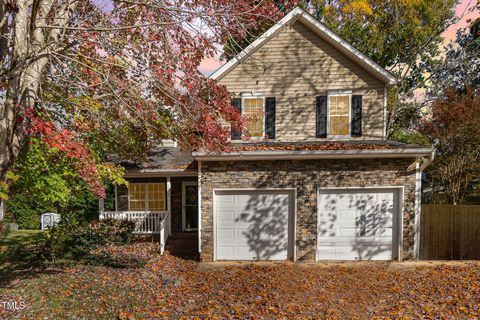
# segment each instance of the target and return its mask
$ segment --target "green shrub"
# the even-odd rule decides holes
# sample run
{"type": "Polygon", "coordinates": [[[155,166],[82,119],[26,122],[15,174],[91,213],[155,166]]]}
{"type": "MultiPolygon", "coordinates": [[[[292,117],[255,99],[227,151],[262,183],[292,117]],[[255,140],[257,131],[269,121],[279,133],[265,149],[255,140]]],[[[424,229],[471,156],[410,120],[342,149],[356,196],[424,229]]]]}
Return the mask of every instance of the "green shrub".
{"type": "Polygon", "coordinates": [[[20,229],[35,230],[40,229],[40,218],[41,214],[54,211],[52,207],[45,207],[38,203],[30,196],[26,194],[19,193],[12,195],[8,201],[6,201],[6,216],[5,218],[6,222],[14,222],[18,224],[20,229]]]}
{"type": "Polygon", "coordinates": [[[79,220],[74,215],[68,215],[63,217],[59,224],[50,229],[47,234],[44,246],[44,258],[50,261],[71,261],[71,260],[88,262],[90,258],[90,252],[95,249],[108,244],[113,244],[117,245],[130,243],[132,239],[134,227],[134,222],[118,220],[95,220],[89,223],[79,220]]]}
{"type": "MultiPolygon", "coordinates": [[[[15,178],[8,188],[6,206],[5,222],[18,222],[20,229],[40,229],[40,216],[47,212],[55,212],[63,216],[73,214],[82,219],[88,221],[98,218],[98,198],[90,192],[86,183],[76,170],[72,170],[71,162],[55,148],[50,148],[39,139],[31,138],[24,146],[13,169],[15,178]]],[[[104,181],[108,198],[105,199],[105,210],[112,210],[114,206],[114,185],[110,182],[104,181]]],[[[1,187],[0,193],[5,193],[1,187]]]]}

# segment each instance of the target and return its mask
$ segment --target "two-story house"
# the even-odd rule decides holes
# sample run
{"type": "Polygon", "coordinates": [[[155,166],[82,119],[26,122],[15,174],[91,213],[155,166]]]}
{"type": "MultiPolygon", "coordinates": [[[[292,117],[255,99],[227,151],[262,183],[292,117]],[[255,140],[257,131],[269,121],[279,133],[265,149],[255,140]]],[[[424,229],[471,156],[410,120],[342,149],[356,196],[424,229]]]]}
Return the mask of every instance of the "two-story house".
{"type": "Polygon", "coordinates": [[[142,217],[142,213],[159,214],[163,226],[174,233],[193,232],[198,236],[198,253],[202,261],[231,260],[366,260],[414,259],[418,257],[421,179],[421,171],[431,162],[432,149],[386,141],[386,94],[389,87],[396,85],[396,78],[300,8],[296,8],[238,55],[215,72],[211,77],[228,88],[236,97],[232,103],[244,116],[246,132],[232,132],[233,151],[229,153],[187,152],[178,150],[174,144],[160,148],[150,155],[148,164],[126,164],[129,186],[116,188],[116,211],[109,216],[132,216],[142,217]]]}

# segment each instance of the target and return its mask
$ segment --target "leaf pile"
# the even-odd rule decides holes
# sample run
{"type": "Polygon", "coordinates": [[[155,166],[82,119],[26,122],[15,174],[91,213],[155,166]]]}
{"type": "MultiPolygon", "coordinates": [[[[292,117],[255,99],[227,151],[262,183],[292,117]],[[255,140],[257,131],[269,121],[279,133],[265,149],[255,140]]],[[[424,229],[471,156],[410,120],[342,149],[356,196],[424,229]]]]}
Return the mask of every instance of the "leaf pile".
{"type": "Polygon", "coordinates": [[[154,254],[159,252],[160,248],[158,243],[137,243],[129,245],[117,245],[111,244],[94,249],[89,252],[92,258],[102,262],[103,265],[115,267],[130,268],[142,267],[146,265],[149,260],[153,258],[154,254]]]}
{"type": "Polygon", "coordinates": [[[169,255],[163,256],[155,255],[143,269],[122,269],[80,266],[66,269],[60,273],[39,275],[35,278],[16,280],[0,291],[0,300],[8,296],[27,301],[25,310],[7,311],[0,309],[0,318],[16,319],[57,318],[83,318],[96,319],[203,318],[216,319],[237,318],[274,319],[278,318],[379,319],[398,318],[423,319],[471,319],[480,317],[480,263],[404,263],[368,262],[341,264],[309,264],[285,262],[279,263],[217,264],[201,264],[169,255]]]}

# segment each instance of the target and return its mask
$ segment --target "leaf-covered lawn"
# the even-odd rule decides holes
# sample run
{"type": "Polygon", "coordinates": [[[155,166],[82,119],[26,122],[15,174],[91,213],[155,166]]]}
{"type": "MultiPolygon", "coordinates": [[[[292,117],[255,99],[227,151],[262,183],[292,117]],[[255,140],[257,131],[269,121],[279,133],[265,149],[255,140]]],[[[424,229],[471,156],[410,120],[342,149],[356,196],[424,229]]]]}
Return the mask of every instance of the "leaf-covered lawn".
{"type": "Polygon", "coordinates": [[[33,246],[37,245],[41,240],[44,235],[44,232],[39,230],[20,230],[16,231],[5,231],[0,237],[0,281],[9,276],[12,272],[14,270],[29,268],[36,262],[33,256],[33,252],[29,249],[33,246]]]}
{"type": "Polygon", "coordinates": [[[81,318],[96,319],[106,319],[119,318],[126,319],[199,317],[204,318],[289,318],[293,317],[314,318],[457,318],[472,319],[480,316],[480,263],[360,263],[338,264],[266,263],[232,264],[201,264],[167,255],[162,257],[155,255],[146,267],[139,269],[121,269],[81,266],[32,274],[28,277],[21,276],[8,282],[5,288],[0,289],[0,301],[24,301],[26,306],[23,310],[7,311],[0,305],[0,318],[51,319],[81,318]]]}

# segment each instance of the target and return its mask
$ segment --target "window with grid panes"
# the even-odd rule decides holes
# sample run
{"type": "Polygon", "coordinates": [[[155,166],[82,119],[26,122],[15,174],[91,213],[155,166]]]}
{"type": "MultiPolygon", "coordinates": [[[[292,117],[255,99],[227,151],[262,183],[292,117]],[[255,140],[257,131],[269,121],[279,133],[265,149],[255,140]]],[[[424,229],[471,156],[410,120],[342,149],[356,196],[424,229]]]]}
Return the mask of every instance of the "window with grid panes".
{"type": "Polygon", "coordinates": [[[129,197],[130,211],[165,211],[165,183],[129,183],[129,197]]]}
{"type": "Polygon", "coordinates": [[[350,95],[330,95],[329,98],[329,135],[349,135],[350,125],[350,95]]]}
{"type": "Polygon", "coordinates": [[[247,131],[247,134],[251,137],[263,137],[264,117],[264,98],[253,97],[255,98],[243,98],[243,114],[245,123],[245,127],[247,131]]]}

